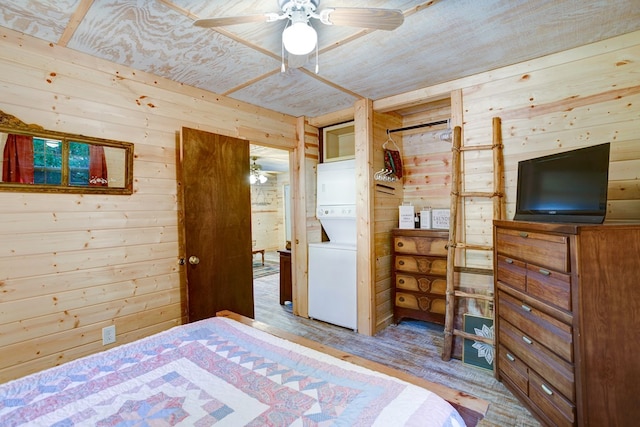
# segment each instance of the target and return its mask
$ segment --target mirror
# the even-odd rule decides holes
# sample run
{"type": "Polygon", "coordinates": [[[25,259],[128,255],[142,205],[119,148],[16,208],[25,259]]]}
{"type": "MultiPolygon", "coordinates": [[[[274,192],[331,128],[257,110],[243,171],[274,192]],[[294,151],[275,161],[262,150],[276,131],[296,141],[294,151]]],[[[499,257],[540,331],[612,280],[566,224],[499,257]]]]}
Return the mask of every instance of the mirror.
{"type": "Polygon", "coordinates": [[[115,194],[132,194],[133,144],[125,142],[88,137],[45,130],[37,125],[27,125],[16,118],[0,111],[0,150],[3,154],[0,163],[2,174],[0,181],[0,191],[49,192],[115,194]]]}

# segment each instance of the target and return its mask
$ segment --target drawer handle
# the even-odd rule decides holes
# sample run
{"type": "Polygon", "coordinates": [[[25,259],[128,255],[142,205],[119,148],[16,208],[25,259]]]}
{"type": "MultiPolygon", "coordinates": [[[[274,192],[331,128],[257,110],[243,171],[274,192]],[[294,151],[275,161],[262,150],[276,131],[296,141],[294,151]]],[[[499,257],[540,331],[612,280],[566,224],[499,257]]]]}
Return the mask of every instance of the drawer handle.
{"type": "Polygon", "coordinates": [[[508,353],[507,352],[506,356],[509,361],[514,362],[515,362],[515,357],[508,353]]]}
{"type": "Polygon", "coordinates": [[[405,264],[403,260],[400,260],[399,263],[399,265],[404,265],[405,264]]]}
{"type": "Polygon", "coordinates": [[[399,279],[399,281],[397,281],[401,284],[404,284],[405,283],[404,279],[399,279]]]}
{"type": "Polygon", "coordinates": [[[402,242],[398,242],[397,246],[399,247],[403,247],[403,243],[402,242]]]}
{"type": "Polygon", "coordinates": [[[522,336],[522,340],[526,343],[528,344],[532,344],[533,343],[531,339],[525,336],[522,336]]]}
{"type": "Polygon", "coordinates": [[[549,271],[545,269],[539,269],[539,273],[543,275],[548,276],[551,274],[550,271],[549,271]]]}
{"type": "Polygon", "coordinates": [[[550,396],[553,395],[553,391],[544,384],[541,384],[541,387],[544,392],[548,395],[550,396]]]}
{"type": "Polygon", "coordinates": [[[525,304],[523,304],[522,303],[521,308],[524,310],[528,312],[531,312],[531,308],[525,304]]]}
{"type": "Polygon", "coordinates": [[[405,300],[405,298],[403,297],[399,297],[399,301],[402,302],[406,301],[405,300]]]}
{"type": "Polygon", "coordinates": [[[513,259],[509,258],[507,258],[506,257],[505,262],[509,264],[513,264],[514,260],[513,262],[513,259]]]}
{"type": "Polygon", "coordinates": [[[524,232],[519,232],[519,236],[525,238],[529,237],[528,236],[528,233],[524,232]]]}

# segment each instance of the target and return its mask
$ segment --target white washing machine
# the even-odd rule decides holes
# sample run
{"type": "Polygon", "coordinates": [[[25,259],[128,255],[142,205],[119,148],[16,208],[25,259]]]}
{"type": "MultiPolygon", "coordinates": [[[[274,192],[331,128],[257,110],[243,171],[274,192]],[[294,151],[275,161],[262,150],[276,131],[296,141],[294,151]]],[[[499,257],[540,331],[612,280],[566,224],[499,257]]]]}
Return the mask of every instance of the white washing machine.
{"type": "Polygon", "coordinates": [[[356,244],[357,240],[355,202],[355,161],[350,160],[339,162],[325,163],[318,165],[317,216],[330,241],[309,244],[309,279],[308,302],[309,316],[314,319],[357,330],[357,313],[356,244]]]}
{"type": "Polygon", "coordinates": [[[356,250],[355,245],[348,245],[337,243],[326,242],[309,244],[309,278],[308,303],[309,316],[314,319],[357,330],[357,303],[356,280],[356,250]]]}

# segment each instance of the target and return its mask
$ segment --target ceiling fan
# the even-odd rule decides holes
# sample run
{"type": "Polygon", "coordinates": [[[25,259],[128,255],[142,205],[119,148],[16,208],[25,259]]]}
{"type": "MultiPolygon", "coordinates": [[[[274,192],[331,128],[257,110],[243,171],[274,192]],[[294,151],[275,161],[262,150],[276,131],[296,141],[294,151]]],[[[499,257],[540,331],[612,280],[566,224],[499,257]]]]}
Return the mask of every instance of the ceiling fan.
{"type": "Polygon", "coordinates": [[[351,8],[347,7],[318,9],[320,0],[277,0],[281,13],[270,13],[230,17],[197,19],[194,23],[197,27],[212,28],[240,24],[259,22],[274,22],[287,19],[289,21],[282,35],[282,44],[289,54],[289,63],[291,67],[292,56],[304,57],[303,61],[293,61],[302,66],[306,61],[307,55],[315,49],[317,54],[317,34],[314,28],[309,24],[309,19],[315,19],[326,25],[336,25],[385,30],[390,31],[395,29],[405,21],[402,11],[394,9],[366,8],[351,8]]]}
{"type": "Polygon", "coordinates": [[[260,165],[256,163],[258,156],[254,156],[251,158],[253,162],[250,166],[250,174],[249,178],[250,180],[250,184],[264,184],[268,179],[265,173],[260,165]]]}

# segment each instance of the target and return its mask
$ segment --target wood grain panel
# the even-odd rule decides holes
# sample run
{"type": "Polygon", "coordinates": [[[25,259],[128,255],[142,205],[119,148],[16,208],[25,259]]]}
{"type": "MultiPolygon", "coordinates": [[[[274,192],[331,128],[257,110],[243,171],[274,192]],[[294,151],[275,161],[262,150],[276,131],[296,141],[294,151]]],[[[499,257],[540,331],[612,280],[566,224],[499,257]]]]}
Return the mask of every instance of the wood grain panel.
{"type": "Polygon", "coordinates": [[[284,198],[283,185],[289,182],[289,178],[288,174],[269,175],[269,180],[264,184],[251,186],[251,224],[252,244],[253,250],[262,249],[269,251],[276,251],[285,247],[286,242],[285,235],[284,212],[284,198]]]}
{"type": "MultiPolygon", "coordinates": [[[[15,365],[0,370],[0,381],[4,382],[15,378],[23,373],[35,372],[65,363],[81,357],[101,351],[105,349],[101,342],[96,341],[87,344],[71,347],[67,351],[37,358],[20,364],[17,372],[15,365]]],[[[129,333],[118,336],[124,342],[131,342],[146,336],[163,331],[179,324],[179,319],[173,319],[166,321],[160,321],[149,327],[141,328],[129,333]]]]}
{"type": "Polygon", "coordinates": [[[158,296],[162,296],[173,290],[170,279],[176,280],[177,271],[169,275],[165,275],[113,283],[59,292],[54,296],[46,295],[12,301],[10,311],[7,306],[2,308],[4,324],[0,325],[0,331],[4,331],[0,339],[0,343],[5,344],[17,340],[20,333],[22,339],[28,339],[32,337],[22,336],[20,330],[29,331],[34,334],[40,333],[40,327],[49,327],[56,330],[63,329],[62,323],[66,322],[74,327],[93,323],[93,321],[102,321],[110,319],[112,314],[114,301],[121,300],[126,300],[129,307],[125,311],[134,306],[135,301],[148,298],[152,301],[154,292],[158,296]],[[31,317],[27,319],[22,318],[24,312],[29,312],[31,317]]]}
{"type": "Polygon", "coordinates": [[[185,234],[185,256],[187,260],[188,320],[192,322],[214,316],[217,311],[231,307],[234,311],[252,318],[254,312],[251,261],[251,197],[249,180],[249,145],[246,141],[183,127],[181,134],[181,185],[183,189],[185,234]],[[192,256],[198,261],[192,262],[192,256]]]}
{"type": "MultiPolygon", "coordinates": [[[[0,356],[7,365],[17,365],[41,357],[58,353],[61,343],[65,348],[97,341],[100,335],[89,333],[96,327],[91,324],[86,326],[79,326],[69,330],[7,345],[0,348],[0,356]]],[[[124,316],[145,309],[172,304],[178,306],[180,298],[179,290],[175,290],[170,293],[158,294],[155,298],[143,297],[138,298],[130,305],[127,300],[120,302],[119,306],[113,307],[111,311],[112,316],[120,313],[121,309],[126,307],[130,310],[121,314],[124,316]]],[[[112,323],[110,319],[99,326],[106,326],[112,323]]]]}
{"type": "MultiPolygon", "coordinates": [[[[391,229],[398,227],[398,206],[402,203],[403,193],[402,181],[392,183],[382,182],[382,184],[395,188],[389,194],[374,190],[372,203],[373,207],[373,252],[370,258],[376,260],[375,276],[373,281],[375,308],[375,321],[374,332],[378,332],[393,321],[393,303],[390,290],[391,286],[390,276],[391,272],[391,229]]],[[[387,130],[402,127],[402,120],[399,115],[376,113],[373,117],[374,122],[372,147],[373,165],[373,174],[384,167],[384,154],[382,146],[388,140],[387,130]]],[[[394,134],[392,137],[402,154],[403,144],[403,136],[394,134]]],[[[378,181],[372,180],[374,186],[378,181]]]]}

